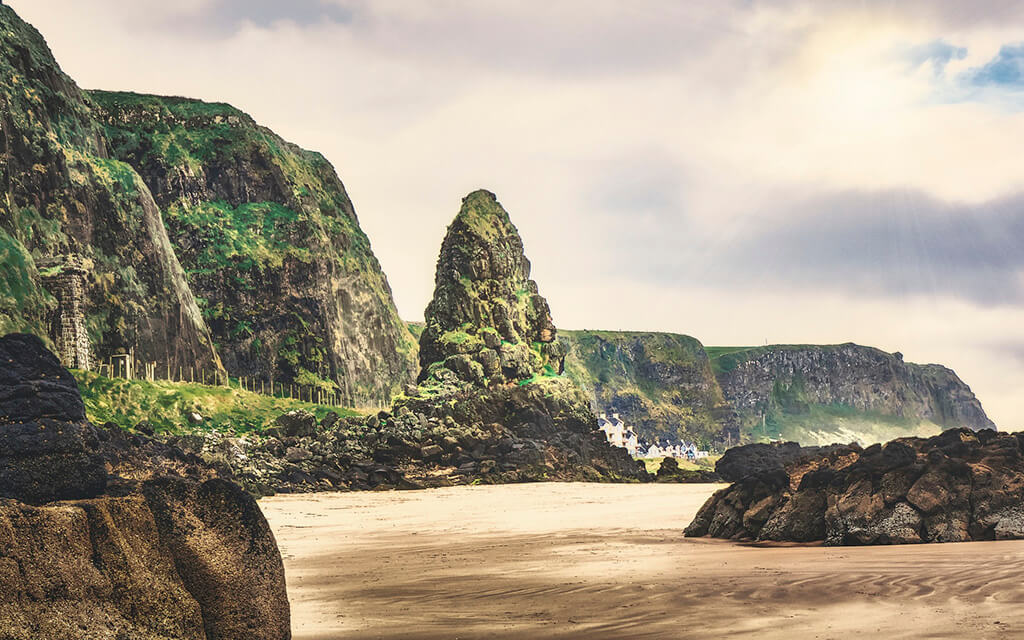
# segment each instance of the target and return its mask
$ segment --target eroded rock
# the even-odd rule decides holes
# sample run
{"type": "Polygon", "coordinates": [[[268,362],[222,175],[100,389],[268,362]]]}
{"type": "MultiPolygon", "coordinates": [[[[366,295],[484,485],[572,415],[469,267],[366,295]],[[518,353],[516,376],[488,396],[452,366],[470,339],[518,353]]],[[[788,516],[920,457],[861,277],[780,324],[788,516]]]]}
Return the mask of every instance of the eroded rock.
{"type": "Polygon", "coordinates": [[[1008,434],[987,430],[952,429],[932,438],[903,438],[862,450],[855,446],[796,448],[749,445],[723,457],[729,475],[743,478],[709,498],[687,530],[685,535],[747,539],[809,542],[819,540],[831,545],[897,544],[1023,538],[1024,466],[1021,434],[1008,434]],[[749,473],[740,472],[742,459],[751,461],[749,473]]]}

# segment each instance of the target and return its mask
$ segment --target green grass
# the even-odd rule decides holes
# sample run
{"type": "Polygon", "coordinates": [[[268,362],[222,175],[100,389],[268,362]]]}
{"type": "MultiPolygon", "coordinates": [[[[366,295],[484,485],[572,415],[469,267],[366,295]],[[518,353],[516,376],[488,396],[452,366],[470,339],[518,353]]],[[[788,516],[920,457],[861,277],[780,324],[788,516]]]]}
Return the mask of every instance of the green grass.
{"type": "Polygon", "coordinates": [[[233,207],[224,202],[209,202],[196,205],[175,204],[167,210],[166,223],[176,235],[198,240],[198,251],[193,255],[187,256],[190,276],[203,276],[222,273],[226,269],[232,270],[232,276],[238,285],[251,289],[255,288],[260,280],[258,275],[268,269],[278,269],[289,257],[308,264],[311,260],[310,248],[298,245],[298,239],[314,231],[306,224],[305,216],[279,204],[271,202],[247,203],[233,207]]]}
{"type": "Polygon", "coordinates": [[[89,420],[97,424],[112,422],[125,429],[131,429],[141,422],[148,421],[156,431],[166,433],[183,433],[213,430],[238,433],[261,431],[272,425],[277,417],[291,410],[302,409],[314,414],[320,420],[332,410],[343,417],[361,415],[353,410],[256,394],[233,387],[221,387],[163,381],[153,382],[104,377],[92,372],[73,371],[79,386],[89,420]],[[199,428],[189,425],[188,415],[193,412],[199,413],[205,420],[199,428]]]}
{"type": "MultiPolygon", "coordinates": [[[[677,459],[678,469],[685,471],[699,471],[697,470],[714,471],[716,461],[722,456],[718,455],[715,455],[693,461],[682,459],[677,459]]],[[[656,474],[665,458],[646,458],[638,459],[644,462],[647,472],[652,474],[656,474]]]]}

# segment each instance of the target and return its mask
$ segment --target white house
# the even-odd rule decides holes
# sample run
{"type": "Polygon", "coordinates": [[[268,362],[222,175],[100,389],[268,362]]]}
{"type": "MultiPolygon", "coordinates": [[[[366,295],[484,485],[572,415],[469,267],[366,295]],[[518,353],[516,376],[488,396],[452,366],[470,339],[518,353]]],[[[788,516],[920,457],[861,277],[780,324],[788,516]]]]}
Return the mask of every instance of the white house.
{"type": "Polygon", "coordinates": [[[611,445],[626,449],[632,457],[654,458],[672,457],[678,459],[686,459],[693,460],[709,456],[709,452],[699,450],[696,443],[689,443],[679,440],[673,442],[666,439],[652,443],[641,442],[635,430],[624,423],[618,413],[613,413],[610,418],[605,412],[599,415],[598,423],[599,429],[605,433],[607,440],[611,445]]]}
{"type": "Polygon", "coordinates": [[[626,449],[631,455],[635,456],[639,448],[639,440],[637,435],[633,429],[625,424],[620,418],[619,413],[613,413],[610,418],[603,412],[599,417],[598,421],[599,429],[603,431],[606,435],[607,441],[614,446],[626,449]]]}

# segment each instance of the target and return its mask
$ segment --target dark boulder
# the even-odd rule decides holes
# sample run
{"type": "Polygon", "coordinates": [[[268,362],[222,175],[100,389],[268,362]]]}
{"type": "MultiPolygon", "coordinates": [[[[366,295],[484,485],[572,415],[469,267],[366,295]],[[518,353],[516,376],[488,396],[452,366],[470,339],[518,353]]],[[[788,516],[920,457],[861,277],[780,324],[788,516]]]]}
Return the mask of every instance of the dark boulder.
{"type": "Polygon", "coordinates": [[[273,536],[253,498],[231,482],[216,477],[199,483],[195,479],[217,475],[196,456],[175,446],[116,428],[97,430],[87,423],[75,381],[38,339],[26,336],[0,337],[0,361],[4,365],[0,397],[5,417],[0,423],[0,603],[0,638],[129,638],[209,640],[243,638],[286,640],[290,637],[290,616],[280,555],[273,536]]]}
{"type": "Polygon", "coordinates": [[[272,435],[275,437],[294,437],[298,438],[311,436],[315,434],[317,430],[317,422],[316,417],[304,410],[294,410],[280,416],[275,421],[275,426],[268,430],[268,435],[272,435]]]}
{"type": "Polygon", "coordinates": [[[175,564],[185,586],[200,605],[208,640],[243,638],[255,640],[279,640],[290,637],[290,611],[286,592],[283,564],[273,535],[255,500],[233,483],[222,480],[212,480],[199,484],[179,479],[165,478],[147,482],[142,489],[155,520],[161,542],[167,545],[175,559],[175,564]]]}
{"type": "Polygon", "coordinates": [[[747,476],[782,470],[815,457],[841,454],[849,450],[860,450],[856,445],[833,445],[822,447],[803,447],[794,442],[768,444],[756,443],[729,448],[716,464],[715,471],[723,479],[730,482],[736,482],[747,476]]]}
{"type": "Polygon", "coordinates": [[[98,452],[99,440],[95,429],[85,421],[85,410],[74,379],[36,336],[14,334],[0,338],[0,497],[11,498],[30,504],[39,504],[55,500],[93,497],[102,493],[106,484],[106,469],[98,452]]]}

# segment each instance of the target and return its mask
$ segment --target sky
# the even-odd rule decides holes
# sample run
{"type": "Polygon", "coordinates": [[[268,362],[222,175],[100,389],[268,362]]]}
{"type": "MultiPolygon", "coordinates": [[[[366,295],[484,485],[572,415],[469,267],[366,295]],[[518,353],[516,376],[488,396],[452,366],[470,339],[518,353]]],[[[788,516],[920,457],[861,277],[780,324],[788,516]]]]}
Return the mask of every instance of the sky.
{"type": "Polygon", "coordinates": [[[1024,429],[1024,111],[1024,4],[1015,0],[863,0],[843,2],[729,0],[683,3],[677,1],[289,0],[5,0],[43,33],[64,69],[83,87],[148,92],[230,102],[291,141],[323,153],[336,166],[387,276],[403,318],[419,320],[430,297],[439,244],[464,195],[481,186],[495,192],[521,233],[538,282],[560,327],[670,331],[693,335],[708,345],[857,342],[903,353],[908,361],[947,364],[970,385],[1001,429],[1024,429]]]}

